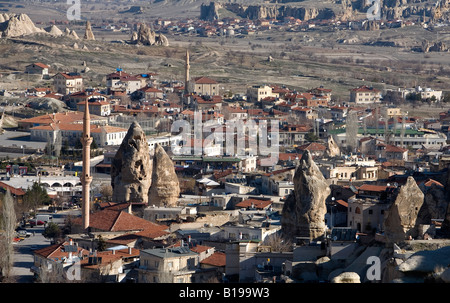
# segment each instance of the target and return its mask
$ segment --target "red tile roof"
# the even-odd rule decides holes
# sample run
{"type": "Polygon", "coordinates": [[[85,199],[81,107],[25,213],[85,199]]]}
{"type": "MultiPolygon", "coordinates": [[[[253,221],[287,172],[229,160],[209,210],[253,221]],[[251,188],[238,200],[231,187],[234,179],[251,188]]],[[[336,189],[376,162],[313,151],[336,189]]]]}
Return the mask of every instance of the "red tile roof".
{"type": "Polygon", "coordinates": [[[380,92],[380,91],[372,87],[369,87],[365,85],[364,85],[362,86],[361,86],[357,88],[352,89],[352,91],[359,92],[372,92],[376,93],[380,92]]]}
{"type": "Polygon", "coordinates": [[[298,147],[299,150],[317,151],[325,151],[326,149],[326,147],[322,144],[314,142],[312,142],[298,147]]]}
{"type": "MultiPolygon", "coordinates": [[[[118,211],[107,209],[90,214],[89,227],[99,230],[106,231],[141,231],[136,234],[148,237],[159,237],[168,234],[166,230],[167,226],[154,223],[133,215],[127,213],[123,211],[118,211]]],[[[72,221],[77,225],[81,225],[81,218],[76,218],[72,221]]]]}
{"type": "Polygon", "coordinates": [[[9,189],[11,194],[16,196],[20,196],[25,195],[25,191],[24,190],[20,188],[16,188],[5,183],[1,182],[0,183],[0,188],[3,188],[5,191],[9,189]]]}
{"type": "Polygon", "coordinates": [[[236,205],[237,208],[248,208],[252,206],[252,204],[254,208],[260,209],[264,209],[271,205],[273,201],[269,200],[265,200],[251,199],[247,199],[242,201],[237,204],[236,205]]]}
{"type": "Polygon", "coordinates": [[[198,84],[217,84],[218,82],[214,80],[207,77],[198,77],[194,79],[195,83],[198,84]]]}
{"type": "Polygon", "coordinates": [[[40,67],[44,69],[49,68],[49,66],[45,64],[38,62],[39,63],[34,63],[34,65],[40,67]]]}
{"type": "Polygon", "coordinates": [[[216,251],[210,256],[199,262],[202,264],[220,267],[224,267],[226,264],[226,257],[225,253],[216,251]]]}
{"type": "MultiPolygon", "coordinates": [[[[66,257],[66,259],[69,255],[69,252],[64,251],[64,246],[69,245],[69,242],[65,242],[48,246],[34,251],[34,254],[40,256],[44,258],[56,258],[61,259],[59,258],[66,257]]],[[[89,255],[89,251],[84,249],[80,247],[77,247],[77,252],[72,253],[79,256],[80,252],[82,256],[87,256],[89,255]]]]}
{"type": "Polygon", "coordinates": [[[381,192],[385,191],[389,188],[388,186],[378,185],[364,184],[357,189],[360,191],[366,191],[377,192],[381,192]]]}

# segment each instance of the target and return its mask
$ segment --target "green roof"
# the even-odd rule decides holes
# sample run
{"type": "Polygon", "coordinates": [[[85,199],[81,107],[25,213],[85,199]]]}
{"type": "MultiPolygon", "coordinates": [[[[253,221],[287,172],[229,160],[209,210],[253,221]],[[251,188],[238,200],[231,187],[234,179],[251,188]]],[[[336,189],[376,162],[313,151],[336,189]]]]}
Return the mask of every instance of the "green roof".
{"type": "MultiPolygon", "coordinates": [[[[358,134],[369,135],[373,135],[378,134],[383,135],[385,131],[385,129],[383,128],[379,128],[378,130],[374,128],[367,128],[365,132],[363,128],[359,128],[358,130],[358,134]]],[[[420,131],[412,129],[405,129],[405,135],[422,135],[425,133],[422,131],[420,131]]],[[[341,128],[343,129],[338,129],[330,130],[329,133],[332,134],[341,134],[346,132],[346,128],[341,128]]],[[[397,134],[401,134],[401,129],[397,129],[395,133],[397,134]]],[[[390,129],[389,132],[390,132],[394,131],[390,129]]]]}

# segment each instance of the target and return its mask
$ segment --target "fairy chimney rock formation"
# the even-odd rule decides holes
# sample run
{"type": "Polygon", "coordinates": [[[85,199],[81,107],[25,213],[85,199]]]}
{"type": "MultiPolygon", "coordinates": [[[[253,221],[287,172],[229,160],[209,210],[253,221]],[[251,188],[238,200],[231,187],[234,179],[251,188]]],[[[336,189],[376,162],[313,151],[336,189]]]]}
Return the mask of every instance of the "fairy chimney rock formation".
{"type": "Polygon", "coordinates": [[[180,189],[178,178],[176,174],[174,164],[161,145],[156,144],[153,158],[153,162],[152,183],[148,195],[148,203],[152,205],[172,207],[177,205],[180,189]]]}
{"type": "Polygon", "coordinates": [[[328,139],[326,148],[325,153],[327,156],[332,158],[335,157],[340,156],[340,149],[336,142],[334,140],[332,136],[331,135],[328,139]]]}
{"type": "Polygon", "coordinates": [[[409,176],[405,185],[402,186],[395,200],[386,212],[384,220],[384,228],[386,239],[389,243],[397,242],[401,242],[408,239],[411,235],[413,238],[417,236],[417,226],[416,222],[418,217],[419,212],[424,202],[424,195],[419,187],[413,177],[409,176]]]}
{"type": "Polygon", "coordinates": [[[23,36],[36,33],[45,33],[45,30],[40,28],[36,27],[32,20],[31,20],[27,14],[2,13],[0,16],[0,37],[16,37],[23,36]]]}
{"type": "Polygon", "coordinates": [[[131,43],[145,45],[153,45],[168,46],[169,44],[167,37],[161,34],[157,34],[149,27],[145,24],[143,23],[141,24],[140,24],[138,32],[133,32],[131,38],[131,43]]]}
{"type": "Polygon", "coordinates": [[[90,21],[87,21],[86,24],[84,39],[87,40],[95,40],[94,34],[93,34],[90,21]]]}
{"type": "Polygon", "coordinates": [[[282,212],[282,232],[287,236],[291,238],[298,237],[306,237],[312,240],[319,240],[324,236],[326,228],[325,222],[326,206],[325,201],[331,192],[329,185],[321,172],[313,160],[309,151],[305,151],[302,156],[300,163],[296,170],[293,180],[294,184],[294,192],[288,198],[284,204],[282,212]]]}
{"type": "Polygon", "coordinates": [[[111,169],[111,182],[113,189],[113,202],[134,202],[147,203],[148,193],[151,183],[152,170],[150,158],[150,153],[148,143],[144,132],[141,127],[137,122],[133,122],[121,144],[112,162],[111,169]]]}

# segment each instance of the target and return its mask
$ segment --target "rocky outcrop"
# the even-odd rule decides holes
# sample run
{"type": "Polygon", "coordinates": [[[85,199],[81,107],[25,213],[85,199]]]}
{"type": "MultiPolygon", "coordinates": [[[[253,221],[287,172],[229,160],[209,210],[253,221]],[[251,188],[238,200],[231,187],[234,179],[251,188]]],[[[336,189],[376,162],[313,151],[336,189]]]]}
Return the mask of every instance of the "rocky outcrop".
{"type": "Polygon", "coordinates": [[[285,202],[283,208],[281,221],[283,234],[290,238],[297,237],[307,237],[312,240],[317,240],[322,238],[326,229],[325,220],[326,206],[325,201],[331,191],[327,182],[323,175],[313,160],[309,151],[305,151],[297,168],[293,179],[294,185],[294,191],[285,202]]]}
{"type": "Polygon", "coordinates": [[[210,2],[209,5],[202,5],[201,10],[200,19],[211,21],[216,20],[220,18],[219,13],[219,9],[225,9],[243,18],[247,18],[253,20],[270,18],[268,19],[282,19],[285,17],[293,17],[305,21],[313,19],[332,19],[336,17],[336,13],[330,8],[302,7],[287,5],[279,5],[263,4],[245,5],[238,3],[224,3],[210,2]]]}
{"type": "MultiPolygon", "coordinates": [[[[219,15],[220,11],[227,10],[243,18],[254,19],[275,18],[280,20],[285,17],[293,17],[305,21],[314,19],[321,20],[327,19],[354,20],[355,15],[367,13],[374,5],[373,1],[359,0],[320,1],[319,5],[311,5],[311,1],[305,1],[304,5],[302,0],[272,0],[271,3],[257,4],[247,4],[241,1],[215,2],[211,2],[207,5],[203,4],[200,10],[200,19],[211,21],[221,19],[219,15]]],[[[450,5],[448,1],[441,1],[439,6],[434,5],[424,5],[420,2],[429,2],[429,0],[385,0],[381,1],[380,14],[380,18],[384,20],[394,20],[412,17],[416,21],[417,17],[421,18],[425,15],[428,20],[449,20],[450,5]]],[[[362,20],[366,15],[362,15],[362,20]]]]}
{"type": "Polygon", "coordinates": [[[413,177],[409,176],[407,180],[406,184],[401,187],[399,192],[395,199],[395,200],[386,212],[384,220],[384,227],[386,239],[389,242],[402,242],[411,236],[413,238],[417,236],[417,220],[419,212],[424,202],[424,195],[418,186],[413,177]]]}
{"type": "Polygon", "coordinates": [[[344,272],[335,277],[331,280],[331,283],[361,283],[360,277],[357,273],[353,272],[344,272]]]}
{"type": "Polygon", "coordinates": [[[336,142],[334,140],[332,136],[329,136],[327,142],[325,153],[326,156],[331,158],[335,157],[340,156],[340,149],[336,142]]]}
{"type": "Polygon", "coordinates": [[[222,8],[222,4],[215,2],[211,2],[207,5],[205,4],[201,4],[200,11],[200,19],[202,20],[206,20],[210,21],[219,20],[220,18],[219,13],[219,9],[222,8]]]}
{"type": "Polygon", "coordinates": [[[180,191],[179,181],[172,161],[161,145],[156,144],[153,159],[153,169],[151,178],[152,178],[150,189],[148,193],[148,202],[150,205],[171,207],[177,205],[180,191]]]}
{"type": "Polygon", "coordinates": [[[53,25],[45,29],[47,33],[48,33],[53,36],[62,36],[63,34],[63,32],[55,25],[53,25]]]}
{"type": "Polygon", "coordinates": [[[132,32],[131,43],[135,44],[150,45],[155,45],[168,46],[169,44],[167,37],[161,34],[157,34],[149,27],[145,24],[141,24],[137,33],[136,32],[132,32]]]}
{"type": "Polygon", "coordinates": [[[0,14],[0,37],[16,37],[38,33],[44,33],[44,30],[35,26],[31,19],[25,14],[9,14],[3,13],[5,14],[0,14]]]}
{"type": "Polygon", "coordinates": [[[427,41],[424,41],[422,44],[422,52],[426,53],[431,52],[446,52],[450,51],[449,47],[444,43],[441,41],[436,42],[432,43],[427,41]]]}
{"type": "Polygon", "coordinates": [[[140,126],[137,122],[133,122],[128,131],[112,161],[111,168],[111,182],[113,189],[113,202],[136,202],[147,203],[148,199],[148,191],[151,185],[152,169],[148,144],[145,134],[140,126]]]}
{"type": "Polygon", "coordinates": [[[86,21],[86,24],[84,38],[86,40],[95,40],[94,34],[93,34],[91,25],[90,21],[86,21]]]}
{"type": "Polygon", "coordinates": [[[64,31],[64,36],[77,40],[79,39],[79,36],[78,35],[74,30],[70,30],[70,29],[66,27],[64,31]]]}

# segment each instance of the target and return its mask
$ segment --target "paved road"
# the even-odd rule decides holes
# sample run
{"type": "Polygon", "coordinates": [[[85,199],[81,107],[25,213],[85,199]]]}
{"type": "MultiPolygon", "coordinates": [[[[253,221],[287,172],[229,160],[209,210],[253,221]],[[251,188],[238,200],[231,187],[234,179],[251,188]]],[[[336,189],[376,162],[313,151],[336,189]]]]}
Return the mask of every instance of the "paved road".
{"type": "MultiPolygon", "coordinates": [[[[14,278],[17,283],[32,283],[34,274],[30,270],[34,263],[34,257],[33,250],[42,248],[51,245],[51,241],[42,235],[44,229],[43,225],[31,228],[26,228],[27,232],[35,234],[14,245],[14,257],[13,274],[14,278]]],[[[79,214],[80,210],[72,210],[56,214],[52,214],[54,219],[52,221],[62,226],[64,223],[65,216],[70,214],[75,216],[79,214]]],[[[41,212],[38,214],[45,214],[41,212]]]]}
{"type": "Polygon", "coordinates": [[[38,249],[50,245],[50,241],[41,235],[44,229],[43,227],[35,227],[33,228],[27,228],[27,232],[28,231],[35,234],[14,245],[14,256],[13,275],[17,283],[33,283],[33,274],[30,270],[34,263],[33,248],[38,249]]]}

